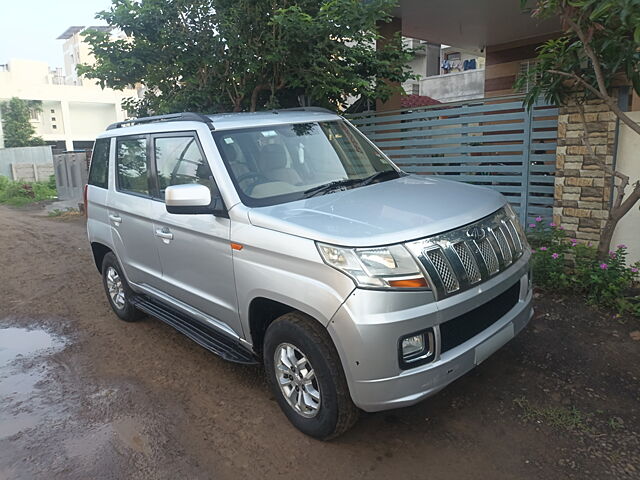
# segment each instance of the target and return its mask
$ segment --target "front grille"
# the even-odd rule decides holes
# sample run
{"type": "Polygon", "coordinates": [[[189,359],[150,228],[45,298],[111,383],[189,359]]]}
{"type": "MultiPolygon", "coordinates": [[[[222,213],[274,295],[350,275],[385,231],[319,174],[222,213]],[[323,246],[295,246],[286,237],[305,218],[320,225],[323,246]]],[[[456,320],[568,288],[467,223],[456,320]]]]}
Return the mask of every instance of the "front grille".
{"type": "Polygon", "coordinates": [[[428,275],[438,300],[465,290],[483,281],[504,270],[522,256],[526,242],[520,235],[518,228],[504,208],[481,220],[449,232],[407,244],[407,246],[421,262],[428,275]]]}
{"type": "Polygon", "coordinates": [[[507,313],[515,306],[519,299],[520,280],[506,291],[482,305],[462,315],[441,324],[440,325],[441,353],[448,351],[463,343],[477,335],[492,325],[507,313]]]}

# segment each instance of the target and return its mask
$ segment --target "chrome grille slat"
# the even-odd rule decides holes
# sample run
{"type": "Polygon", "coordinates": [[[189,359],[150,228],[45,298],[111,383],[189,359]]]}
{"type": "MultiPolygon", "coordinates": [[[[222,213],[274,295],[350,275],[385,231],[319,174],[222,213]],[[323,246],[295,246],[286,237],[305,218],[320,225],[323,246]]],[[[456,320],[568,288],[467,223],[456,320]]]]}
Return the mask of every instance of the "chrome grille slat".
{"type": "Polygon", "coordinates": [[[461,242],[454,245],[453,244],[453,248],[456,252],[465,270],[470,284],[476,283],[480,281],[482,277],[479,269],[475,259],[468,246],[465,242],[461,242]]]}
{"type": "Polygon", "coordinates": [[[499,264],[497,256],[495,251],[489,240],[485,238],[479,242],[475,242],[482,256],[484,262],[490,275],[496,274],[499,270],[499,264]]]}
{"type": "Polygon", "coordinates": [[[444,254],[440,248],[428,250],[427,249],[426,254],[438,273],[443,284],[446,292],[449,293],[459,290],[460,286],[459,282],[449,263],[445,257],[444,254]]]}
{"type": "Polygon", "coordinates": [[[513,223],[511,219],[506,219],[505,221],[508,230],[511,236],[513,244],[514,244],[515,250],[518,254],[522,253],[523,249],[522,243],[516,227],[513,223]]]}
{"type": "Polygon", "coordinates": [[[527,245],[520,228],[503,208],[483,219],[453,230],[427,238],[407,243],[407,247],[420,262],[438,299],[445,298],[478,285],[504,270],[517,261],[522,256],[527,245]]]}
{"type": "Polygon", "coordinates": [[[494,230],[494,234],[496,238],[501,251],[505,266],[510,265],[513,258],[511,249],[507,241],[504,233],[501,226],[497,226],[499,227],[494,230]]]}

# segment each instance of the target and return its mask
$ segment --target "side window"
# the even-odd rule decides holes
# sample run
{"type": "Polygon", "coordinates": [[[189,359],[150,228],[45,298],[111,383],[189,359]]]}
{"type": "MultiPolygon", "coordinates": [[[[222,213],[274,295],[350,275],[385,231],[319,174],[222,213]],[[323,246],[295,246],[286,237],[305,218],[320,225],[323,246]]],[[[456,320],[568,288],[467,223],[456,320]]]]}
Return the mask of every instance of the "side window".
{"type": "Polygon", "coordinates": [[[108,188],[108,169],[111,138],[108,138],[97,139],[94,145],[91,161],[88,180],[88,184],[103,188],[108,188]]]}
{"type": "Polygon", "coordinates": [[[118,184],[119,190],[148,195],[149,193],[147,145],[146,138],[125,138],[117,140],[117,157],[116,161],[118,184]]]}
{"type": "Polygon", "coordinates": [[[208,165],[199,148],[195,136],[183,136],[179,137],[160,137],[154,139],[154,149],[160,196],[163,200],[166,187],[173,185],[196,183],[202,184],[212,189],[213,184],[212,175],[208,165]]]}

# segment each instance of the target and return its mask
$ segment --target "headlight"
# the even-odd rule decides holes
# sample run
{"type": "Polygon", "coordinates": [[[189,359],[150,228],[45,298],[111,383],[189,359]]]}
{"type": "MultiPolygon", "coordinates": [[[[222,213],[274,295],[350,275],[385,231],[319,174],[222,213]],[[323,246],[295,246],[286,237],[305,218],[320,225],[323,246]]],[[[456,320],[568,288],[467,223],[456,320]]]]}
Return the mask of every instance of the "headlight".
{"type": "Polygon", "coordinates": [[[401,245],[371,248],[347,248],[317,243],[318,249],[325,263],[352,277],[358,286],[373,288],[418,288],[423,289],[428,288],[428,283],[415,260],[405,248],[401,245]]]}

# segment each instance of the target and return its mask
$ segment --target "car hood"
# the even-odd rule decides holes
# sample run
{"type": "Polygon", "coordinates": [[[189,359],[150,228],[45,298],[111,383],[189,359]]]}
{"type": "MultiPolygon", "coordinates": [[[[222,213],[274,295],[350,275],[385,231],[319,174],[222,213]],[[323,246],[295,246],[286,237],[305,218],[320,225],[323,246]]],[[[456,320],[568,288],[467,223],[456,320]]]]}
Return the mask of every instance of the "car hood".
{"type": "Polygon", "coordinates": [[[457,182],[422,176],[408,175],[397,179],[278,205],[249,209],[249,219],[253,225],[319,241],[344,246],[373,246],[397,243],[437,234],[472,222],[488,215],[505,205],[505,198],[493,190],[457,182]]]}

